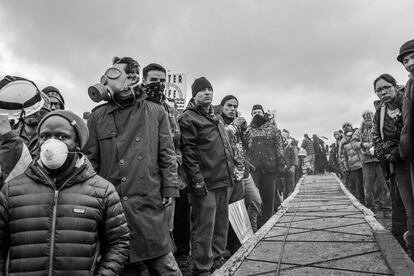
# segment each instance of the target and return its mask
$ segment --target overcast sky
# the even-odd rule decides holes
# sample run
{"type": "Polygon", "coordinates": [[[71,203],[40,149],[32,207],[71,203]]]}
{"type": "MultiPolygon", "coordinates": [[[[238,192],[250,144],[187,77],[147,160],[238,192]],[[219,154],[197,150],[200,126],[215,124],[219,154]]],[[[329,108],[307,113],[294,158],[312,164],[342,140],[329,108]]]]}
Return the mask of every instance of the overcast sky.
{"type": "Polygon", "coordinates": [[[10,1],[0,0],[0,75],[8,74],[24,76],[36,82],[40,88],[53,84],[61,90],[67,103],[67,108],[80,114],[96,106],[87,95],[87,87],[98,82],[105,69],[109,67],[113,56],[132,56],[143,66],[151,62],[157,62],[172,70],[187,72],[189,87],[195,78],[205,75],[211,82],[214,89],[214,103],[218,104],[223,96],[234,93],[239,99],[241,112],[249,121],[252,104],[262,104],[266,110],[276,109],[279,128],[289,129],[294,136],[302,140],[303,133],[315,134],[331,137],[334,130],[339,129],[345,120],[360,125],[362,111],[369,109],[373,110],[372,102],[376,99],[372,83],[379,74],[387,72],[395,76],[399,84],[405,84],[408,74],[396,60],[399,48],[402,43],[414,37],[413,19],[414,1],[410,0],[294,0],[278,1],[274,0],[160,1],[101,1],[80,0],[54,1],[10,1]]]}

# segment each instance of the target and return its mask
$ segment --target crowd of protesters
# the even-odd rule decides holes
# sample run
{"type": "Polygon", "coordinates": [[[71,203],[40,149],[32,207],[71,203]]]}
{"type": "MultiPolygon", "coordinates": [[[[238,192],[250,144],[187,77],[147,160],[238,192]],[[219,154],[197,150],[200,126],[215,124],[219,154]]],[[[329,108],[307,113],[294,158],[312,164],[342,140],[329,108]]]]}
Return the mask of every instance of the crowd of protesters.
{"type": "Polygon", "coordinates": [[[233,95],[226,95],[217,106],[213,106],[213,86],[205,76],[195,79],[191,87],[192,96],[185,110],[181,112],[167,104],[165,95],[166,69],[162,66],[153,62],[142,69],[143,81],[139,82],[140,65],[133,57],[113,58],[113,64],[106,70],[100,82],[88,88],[88,95],[94,102],[103,102],[82,118],[65,108],[64,96],[56,87],[49,86],[40,91],[34,82],[21,77],[5,76],[0,83],[0,156],[1,172],[0,213],[0,274],[36,273],[52,275],[180,275],[185,274],[208,275],[223,264],[228,256],[238,247],[227,245],[233,229],[229,225],[229,204],[243,199],[252,231],[256,232],[277,210],[283,198],[292,193],[298,178],[298,142],[292,138],[287,130],[280,131],[276,125],[275,116],[265,111],[262,105],[253,105],[251,114],[253,119],[250,123],[240,115],[238,98],[233,95]]]}
{"type": "Polygon", "coordinates": [[[382,74],[373,80],[373,91],[379,99],[374,102],[375,112],[365,110],[362,114],[362,122],[359,128],[354,128],[350,122],[344,122],[341,129],[334,132],[336,142],[330,146],[329,164],[330,170],[337,173],[342,179],[345,184],[358,200],[374,212],[383,212],[384,217],[392,216],[392,233],[406,250],[410,257],[414,259],[414,163],[414,121],[412,108],[414,93],[414,40],[409,40],[401,46],[397,59],[410,74],[408,81],[405,86],[398,85],[394,77],[386,73],[382,74]]]}
{"type": "Polygon", "coordinates": [[[336,143],[327,148],[321,138],[314,134],[311,139],[306,133],[301,144],[285,129],[278,130],[275,116],[258,103],[252,106],[250,123],[239,114],[239,99],[233,95],[226,95],[217,106],[213,106],[213,86],[205,76],[195,79],[191,87],[192,95],[186,109],[181,112],[167,104],[165,95],[166,71],[162,65],[152,63],[143,68],[140,82],[140,64],[131,57],[115,58],[98,83],[89,87],[88,94],[93,101],[102,103],[83,119],[65,108],[65,100],[57,87],[49,86],[40,91],[33,81],[14,76],[5,76],[0,83],[0,274],[51,275],[206,275],[223,265],[228,255],[232,229],[229,225],[229,204],[243,199],[253,233],[263,226],[278,209],[282,200],[291,195],[301,174],[320,174],[328,170],[336,172],[354,195],[369,208],[382,210],[389,216],[391,192],[393,232],[411,255],[414,248],[414,202],[412,182],[414,153],[412,108],[414,68],[414,40],[402,45],[398,59],[412,75],[405,88],[398,85],[392,76],[384,74],[374,80],[374,90],[380,100],[375,103],[376,113],[364,112],[362,126],[355,130],[350,123],[344,123],[341,130],[334,133],[336,143]]]}

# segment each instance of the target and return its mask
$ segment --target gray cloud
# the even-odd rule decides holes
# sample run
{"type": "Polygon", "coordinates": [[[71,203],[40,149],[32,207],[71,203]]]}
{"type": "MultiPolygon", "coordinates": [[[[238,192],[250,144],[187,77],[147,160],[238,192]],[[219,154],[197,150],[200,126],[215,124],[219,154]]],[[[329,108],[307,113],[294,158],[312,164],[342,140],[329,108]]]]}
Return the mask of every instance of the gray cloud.
{"type": "MultiPolygon", "coordinates": [[[[414,7],[413,1],[326,0],[298,1],[124,1],[4,1],[0,11],[0,29],[3,37],[0,42],[14,57],[17,63],[38,67],[54,74],[65,81],[54,85],[63,87],[70,107],[79,113],[93,106],[86,93],[87,87],[97,81],[114,56],[131,55],[143,65],[152,62],[158,62],[172,69],[188,72],[190,84],[195,77],[205,75],[211,80],[215,89],[215,102],[228,93],[236,94],[240,100],[240,108],[247,118],[253,103],[263,103],[265,108],[278,110],[279,125],[290,130],[300,138],[304,132],[328,136],[346,120],[359,123],[362,111],[373,108],[372,80],[381,73],[388,72],[404,83],[407,75],[395,59],[401,43],[412,38],[412,18],[408,11],[414,7]]],[[[26,74],[24,66],[11,73],[26,74]]],[[[44,86],[49,84],[46,77],[40,82],[44,86]]],[[[8,68],[0,67],[1,72],[8,73],[8,68]]]]}

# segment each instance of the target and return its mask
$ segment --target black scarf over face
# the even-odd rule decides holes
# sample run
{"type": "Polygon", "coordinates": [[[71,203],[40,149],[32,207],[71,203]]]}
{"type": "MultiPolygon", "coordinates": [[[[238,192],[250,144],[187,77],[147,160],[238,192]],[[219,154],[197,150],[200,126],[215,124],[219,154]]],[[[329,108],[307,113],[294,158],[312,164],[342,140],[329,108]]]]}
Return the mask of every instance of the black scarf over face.
{"type": "Polygon", "coordinates": [[[257,128],[263,125],[267,120],[268,119],[264,116],[258,114],[254,116],[251,123],[252,126],[257,128]]]}

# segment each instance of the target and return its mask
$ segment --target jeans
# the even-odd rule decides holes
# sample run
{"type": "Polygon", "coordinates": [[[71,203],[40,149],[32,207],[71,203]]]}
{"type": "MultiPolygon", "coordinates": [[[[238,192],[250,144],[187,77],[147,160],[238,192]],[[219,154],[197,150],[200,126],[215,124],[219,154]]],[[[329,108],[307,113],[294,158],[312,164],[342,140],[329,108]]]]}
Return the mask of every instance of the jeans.
{"type": "Polygon", "coordinates": [[[243,179],[243,181],[245,192],[245,203],[250,222],[253,232],[257,232],[257,220],[258,216],[261,211],[262,207],[262,199],[261,199],[259,191],[255,184],[251,175],[249,174],[248,178],[243,179]]]}
{"type": "MultiPolygon", "coordinates": [[[[403,203],[406,211],[407,221],[407,227],[409,237],[414,237],[414,200],[413,189],[411,174],[413,171],[413,169],[409,162],[401,160],[396,162],[395,163],[395,175],[398,187],[401,197],[403,203]]],[[[406,241],[408,249],[414,250],[414,238],[413,238],[408,242],[406,241]]]]}
{"type": "Polygon", "coordinates": [[[220,189],[209,190],[205,198],[199,198],[190,193],[190,202],[192,207],[191,214],[191,240],[193,273],[208,272],[212,268],[214,260],[221,258],[225,253],[227,240],[227,236],[229,224],[228,211],[228,188],[218,188],[220,189]]]}
{"type": "Polygon", "coordinates": [[[147,275],[145,267],[148,269],[149,275],[154,276],[161,276],[165,275],[178,276],[182,276],[182,274],[171,251],[169,253],[153,259],[143,261],[142,263],[137,263],[129,264],[125,266],[121,276],[134,276],[147,275]]]}
{"type": "Polygon", "coordinates": [[[391,210],[391,206],[390,195],[386,182],[383,169],[379,162],[372,162],[370,163],[363,163],[362,167],[363,175],[364,188],[365,198],[365,207],[372,209],[391,210]]]}
{"type": "Polygon", "coordinates": [[[263,204],[262,213],[258,223],[258,227],[260,227],[267,222],[267,220],[273,215],[275,195],[276,174],[272,173],[268,173],[262,172],[258,167],[252,174],[253,179],[259,190],[260,194],[263,204]]]}

